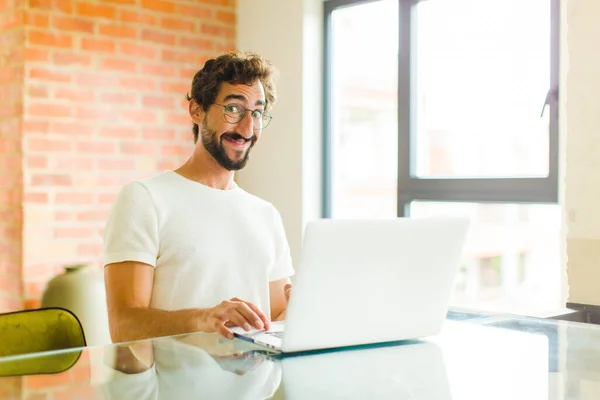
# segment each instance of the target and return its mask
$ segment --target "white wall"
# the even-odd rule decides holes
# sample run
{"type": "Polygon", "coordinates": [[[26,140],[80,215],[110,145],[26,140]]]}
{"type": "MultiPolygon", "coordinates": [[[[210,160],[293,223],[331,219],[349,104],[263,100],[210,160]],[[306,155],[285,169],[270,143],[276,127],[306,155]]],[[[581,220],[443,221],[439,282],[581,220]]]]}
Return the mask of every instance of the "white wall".
{"type": "MultiPolygon", "coordinates": [[[[273,61],[280,68],[279,100],[273,112],[275,118],[255,150],[249,166],[238,177],[240,184],[248,190],[274,203],[282,214],[294,256],[297,261],[303,227],[306,220],[320,216],[321,88],[322,0],[239,0],[238,17],[238,47],[242,50],[256,50],[273,61]]],[[[600,0],[561,0],[560,146],[561,150],[560,173],[561,202],[564,206],[564,252],[568,265],[565,276],[564,292],[569,292],[569,301],[600,305],[600,55],[597,44],[600,40],[600,0]]]]}
{"type": "Polygon", "coordinates": [[[563,65],[565,80],[561,95],[562,127],[566,130],[565,179],[565,211],[567,222],[567,244],[569,296],[570,302],[600,305],[600,53],[597,46],[600,41],[600,0],[562,0],[563,11],[566,22],[564,33],[567,47],[563,49],[563,65]]]}
{"type": "Polygon", "coordinates": [[[237,46],[239,50],[258,52],[272,61],[279,71],[279,80],[277,86],[278,100],[272,112],[273,120],[254,149],[247,167],[238,173],[237,180],[241,186],[250,192],[273,203],[281,213],[290,244],[294,261],[298,260],[304,226],[308,220],[320,217],[321,160],[322,56],[322,0],[238,0],[237,46]]]}

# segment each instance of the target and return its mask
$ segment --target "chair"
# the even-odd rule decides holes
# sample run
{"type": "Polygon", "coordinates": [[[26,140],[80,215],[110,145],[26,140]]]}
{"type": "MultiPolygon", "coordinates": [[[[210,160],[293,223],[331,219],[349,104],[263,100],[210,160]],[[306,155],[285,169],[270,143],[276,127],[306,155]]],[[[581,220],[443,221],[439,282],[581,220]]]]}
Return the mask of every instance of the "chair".
{"type": "Polygon", "coordinates": [[[14,376],[36,374],[59,373],[71,368],[77,361],[81,355],[81,351],[40,354],[35,357],[11,357],[59,350],[81,348],[86,346],[85,335],[81,324],[75,315],[66,309],[56,308],[40,308],[42,309],[29,310],[0,314],[0,376],[14,376]]]}

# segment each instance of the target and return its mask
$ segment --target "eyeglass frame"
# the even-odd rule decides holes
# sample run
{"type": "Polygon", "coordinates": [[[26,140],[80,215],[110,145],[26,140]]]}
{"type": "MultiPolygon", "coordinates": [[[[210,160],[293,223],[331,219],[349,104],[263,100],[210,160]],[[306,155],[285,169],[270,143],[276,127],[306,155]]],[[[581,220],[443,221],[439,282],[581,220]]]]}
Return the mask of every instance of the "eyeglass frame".
{"type": "MultiPolygon", "coordinates": [[[[269,126],[273,118],[271,114],[267,110],[255,109],[248,109],[238,103],[230,103],[226,105],[221,104],[217,103],[211,103],[217,105],[224,108],[224,114],[224,118],[226,122],[232,124],[236,124],[242,121],[249,110],[251,114],[257,111],[261,113],[261,120],[264,124],[264,119],[265,113],[269,118],[268,122],[260,128],[256,128],[253,122],[252,126],[254,130],[258,130],[262,131],[264,129],[269,126]],[[233,105],[237,106],[244,111],[240,113],[242,116],[238,121],[234,122],[230,122],[227,118],[227,113],[225,110],[228,107],[233,105]]],[[[254,122],[255,118],[251,117],[254,122]]]]}

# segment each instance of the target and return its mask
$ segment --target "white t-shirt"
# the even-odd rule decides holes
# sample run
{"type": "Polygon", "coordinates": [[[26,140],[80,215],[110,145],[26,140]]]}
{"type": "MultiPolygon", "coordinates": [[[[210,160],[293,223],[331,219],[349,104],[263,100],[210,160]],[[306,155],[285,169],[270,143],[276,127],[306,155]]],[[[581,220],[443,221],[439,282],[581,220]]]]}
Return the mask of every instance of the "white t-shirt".
{"type": "Polygon", "coordinates": [[[288,277],[294,273],[288,244],[280,215],[273,205],[246,192],[235,184],[231,190],[219,190],[185,178],[173,171],[166,171],[153,177],[128,183],[119,193],[111,211],[104,234],[104,265],[126,261],[138,261],[155,267],[151,308],[174,310],[189,308],[211,308],[226,300],[236,297],[254,303],[270,317],[269,282],[288,277]]]}

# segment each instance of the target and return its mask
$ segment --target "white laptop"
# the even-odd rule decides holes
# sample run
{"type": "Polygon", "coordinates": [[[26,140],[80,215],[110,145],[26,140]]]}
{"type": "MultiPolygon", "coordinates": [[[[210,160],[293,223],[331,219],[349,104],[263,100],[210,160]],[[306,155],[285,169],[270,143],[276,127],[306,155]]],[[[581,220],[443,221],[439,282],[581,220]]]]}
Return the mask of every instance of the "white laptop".
{"type": "Polygon", "coordinates": [[[423,338],[439,333],[445,318],[456,277],[469,224],[467,219],[444,217],[428,218],[405,218],[366,220],[358,219],[323,219],[309,222],[305,230],[300,264],[297,269],[284,323],[275,321],[269,331],[252,330],[247,332],[240,328],[233,328],[234,334],[239,338],[281,353],[293,353],[423,338]]]}

